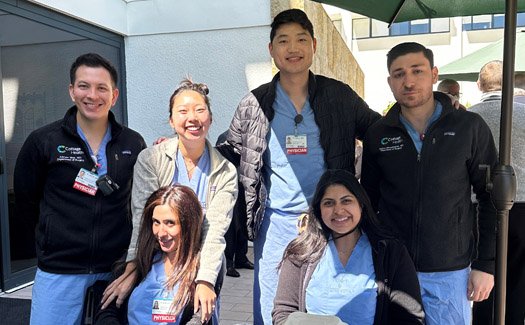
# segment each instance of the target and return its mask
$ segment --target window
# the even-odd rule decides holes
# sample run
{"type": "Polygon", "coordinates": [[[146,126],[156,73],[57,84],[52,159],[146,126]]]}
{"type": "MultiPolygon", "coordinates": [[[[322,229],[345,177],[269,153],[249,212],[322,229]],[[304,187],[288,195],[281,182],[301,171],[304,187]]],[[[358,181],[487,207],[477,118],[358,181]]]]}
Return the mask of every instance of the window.
{"type": "Polygon", "coordinates": [[[358,18],[353,20],[353,27],[354,39],[358,39],[379,37],[394,36],[409,35],[435,33],[449,32],[450,28],[449,18],[426,19],[422,19],[406,22],[393,23],[388,29],[388,24],[380,21],[368,18],[358,18]]]}
{"type": "MultiPolygon", "coordinates": [[[[491,15],[484,15],[465,17],[462,18],[463,30],[465,31],[476,30],[495,29],[504,28],[505,18],[503,14],[493,14],[491,15]]],[[[517,26],[521,27],[525,26],[525,13],[517,13],[517,26]]]]}

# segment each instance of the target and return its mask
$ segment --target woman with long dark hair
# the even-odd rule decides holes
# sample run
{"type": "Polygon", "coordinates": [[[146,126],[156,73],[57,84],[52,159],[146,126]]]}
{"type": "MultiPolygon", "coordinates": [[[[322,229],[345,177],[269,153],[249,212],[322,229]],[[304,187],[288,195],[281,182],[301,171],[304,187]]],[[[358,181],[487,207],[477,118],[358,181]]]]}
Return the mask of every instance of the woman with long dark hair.
{"type": "Polygon", "coordinates": [[[200,324],[200,315],[195,315],[192,302],[195,292],[195,281],[199,266],[203,215],[201,206],[194,192],[188,187],[180,185],[163,187],[156,191],[148,198],[143,212],[138,241],[136,256],[133,261],[136,267],[137,284],[130,295],[127,305],[127,316],[125,307],[119,308],[114,304],[99,313],[96,318],[96,323],[107,324],[111,323],[148,324],[162,323],[185,324],[191,322],[200,324]]]}
{"type": "Polygon", "coordinates": [[[272,314],[274,324],[283,324],[291,313],[298,311],[319,315],[335,315],[348,324],[424,324],[424,319],[419,286],[415,269],[405,247],[390,235],[382,226],[372,208],[368,197],[354,175],[344,170],[327,170],[318,182],[304,229],[286,248],[280,267],[280,276],[272,314]]]}

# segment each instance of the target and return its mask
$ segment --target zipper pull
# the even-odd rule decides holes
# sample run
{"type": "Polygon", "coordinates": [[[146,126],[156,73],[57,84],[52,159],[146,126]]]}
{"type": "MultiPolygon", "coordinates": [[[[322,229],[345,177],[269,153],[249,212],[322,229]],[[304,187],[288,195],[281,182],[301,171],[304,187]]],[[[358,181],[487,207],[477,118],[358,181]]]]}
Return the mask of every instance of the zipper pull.
{"type": "Polygon", "coordinates": [[[119,155],[115,153],[115,160],[118,161],[119,160],[118,156],[119,155]]]}

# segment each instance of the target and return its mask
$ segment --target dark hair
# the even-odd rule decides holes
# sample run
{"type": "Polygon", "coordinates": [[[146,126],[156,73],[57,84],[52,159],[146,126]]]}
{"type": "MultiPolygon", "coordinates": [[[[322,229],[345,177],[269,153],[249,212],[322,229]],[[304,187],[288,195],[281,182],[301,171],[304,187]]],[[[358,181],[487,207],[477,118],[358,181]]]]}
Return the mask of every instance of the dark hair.
{"type": "Polygon", "coordinates": [[[169,205],[178,219],[182,230],[179,241],[177,241],[175,267],[173,274],[167,278],[166,286],[171,288],[178,283],[180,287],[173,300],[171,310],[178,314],[190,301],[193,296],[195,288],[195,281],[198,269],[201,245],[201,232],[203,220],[202,208],[197,197],[190,187],[180,185],[162,187],[153,193],[146,202],[142,217],[137,244],[135,262],[137,269],[137,278],[136,283],[140,283],[146,276],[151,269],[153,264],[160,260],[153,260],[157,254],[162,253],[157,239],[154,235],[152,229],[153,221],[152,217],[155,207],[162,205],[169,205]]]}
{"type": "Polygon", "coordinates": [[[432,50],[431,50],[420,44],[415,42],[406,42],[397,45],[390,50],[387,54],[387,68],[390,72],[390,68],[394,60],[401,56],[411,53],[417,53],[422,52],[425,57],[429,60],[430,66],[432,69],[434,66],[434,58],[432,50]]]}
{"type": "Polygon", "coordinates": [[[341,185],[348,189],[356,198],[362,208],[361,219],[359,226],[368,237],[371,243],[372,247],[376,247],[378,241],[387,238],[393,238],[392,234],[385,228],[382,225],[373,209],[369,198],[365,191],[353,174],[345,170],[337,169],[332,169],[324,172],[317,185],[308,215],[308,220],[305,230],[295,239],[288,245],[283,255],[283,260],[287,258],[298,265],[308,262],[313,263],[320,259],[323,253],[332,232],[328,226],[323,222],[321,214],[321,202],[326,192],[327,188],[333,185],[341,185]]]}
{"type": "Polygon", "coordinates": [[[271,24],[270,41],[274,41],[273,40],[279,27],[282,25],[290,23],[296,23],[300,25],[304,29],[308,31],[312,38],[314,38],[314,33],[313,26],[306,13],[301,10],[297,9],[290,9],[281,12],[275,16],[274,20],[271,24]]]}
{"type": "Polygon", "coordinates": [[[180,82],[178,86],[174,91],[170,98],[169,103],[169,117],[172,118],[172,109],[176,96],[182,92],[186,90],[191,90],[196,92],[200,94],[203,98],[210,114],[212,114],[211,110],[210,101],[208,96],[209,92],[209,89],[207,85],[203,83],[195,83],[189,78],[185,78],[180,82]]]}
{"type": "Polygon", "coordinates": [[[74,85],[76,78],[76,72],[80,66],[85,66],[94,68],[101,67],[108,71],[112,79],[113,87],[116,87],[118,80],[118,75],[117,71],[113,65],[109,61],[98,54],[94,53],[89,53],[78,56],[71,66],[70,71],[70,84],[74,85]]]}

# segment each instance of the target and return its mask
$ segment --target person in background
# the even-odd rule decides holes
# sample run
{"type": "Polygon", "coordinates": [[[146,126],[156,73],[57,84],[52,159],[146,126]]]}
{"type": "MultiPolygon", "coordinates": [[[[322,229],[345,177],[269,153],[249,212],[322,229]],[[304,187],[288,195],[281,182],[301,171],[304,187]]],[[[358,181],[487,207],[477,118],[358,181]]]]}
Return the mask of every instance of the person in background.
{"type": "MultiPolygon", "coordinates": [[[[192,300],[195,293],[195,280],[198,272],[201,249],[201,236],[203,220],[202,208],[198,199],[191,188],[181,185],[163,187],[152,193],[145,203],[138,239],[137,251],[133,262],[136,266],[136,276],[137,282],[129,298],[121,308],[117,307],[114,300],[108,308],[98,311],[95,317],[95,324],[129,324],[134,325],[166,323],[179,325],[186,324],[201,324],[200,315],[194,313],[192,300]]],[[[218,319],[214,319],[208,324],[218,324],[218,319]]]]}
{"type": "Polygon", "coordinates": [[[131,226],[129,222],[133,167],[139,154],[146,146],[143,138],[136,132],[118,123],[111,111],[119,96],[117,71],[109,61],[94,52],[78,56],[71,66],[69,92],[73,105],[66,113],[63,119],[33,131],[25,141],[18,156],[14,173],[14,185],[17,217],[24,218],[32,231],[36,230],[37,270],[33,286],[31,308],[31,324],[80,324],[86,289],[97,281],[110,279],[112,265],[124,256],[131,237],[131,226]]]}
{"type": "MultiPolygon", "coordinates": [[[[254,269],[254,264],[247,258],[248,246],[247,226],[246,223],[247,219],[246,214],[246,206],[243,186],[239,183],[239,190],[237,200],[234,207],[232,221],[228,230],[225,235],[226,244],[225,253],[227,268],[226,275],[232,277],[240,277],[240,273],[235,268],[242,268],[252,270],[254,269]]],[[[219,135],[217,142],[217,145],[226,140],[227,131],[219,135]]]]}
{"type": "Polygon", "coordinates": [[[448,96],[440,92],[432,92],[433,85],[438,79],[438,71],[434,64],[432,51],[417,43],[410,42],[396,45],[387,53],[388,83],[397,102],[385,117],[369,128],[364,141],[363,163],[361,180],[381,221],[393,230],[406,246],[414,262],[418,275],[427,324],[471,324],[471,301],[483,301],[489,296],[494,284],[494,272],[496,236],[496,212],[486,188],[486,175],[479,165],[497,166],[497,152],[490,129],[479,115],[452,107],[448,96]],[[477,214],[471,200],[471,189],[475,193],[478,203],[477,214]]]}
{"type": "MultiPolygon", "coordinates": [[[[525,182],[525,131],[525,103],[513,102],[511,162],[517,177],[517,190],[515,202],[509,213],[508,253],[507,260],[506,313],[506,325],[523,325],[525,320],[525,182]]],[[[502,88],[503,62],[497,60],[488,62],[481,68],[477,83],[482,95],[481,102],[471,107],[470,111],[477,113],[483,118],[490,128],[494,137],[494,141],[499,144],[502,96],[501,92],[502,88]]],[[[486,301],[474,303],[473,312],[473,323],[479,325],[492,325],[494,298],[492,294],[486,301]]]]}
{"type": "Polygon", "coordinates": [[[467,110],[465,106],[461,104],[459,102],[461,96],[460,87],[459,83],[456,81],[452,79],[443,79],[438,85],[437,90],[441,92],[445,93],[451,96],[453,101],[455,100],[459,103],[453,105],[455,106],[459,106],[455,108],[459,108],[465,110],[467,110]]]}
{"type": "Polygon", "coordinates": [[[343,170],[327,170],[321,177],[316,189],[308,217],[306,229],[287,246],[280,264],[279,281],[272,314],[274,324],[284,324],[291,313],[298,311],[319,315],[335,315],[348,324],[424,324],[424,315],[419,286],[415,268],[406,248],[383,228],[375,213],[365,192],[353,174],[343,170]]]}
{"type": "Polygon", "coordinates": [[[515,88],[514,101],[523,104],[525,104],[525,72],[517,72],[515,75],[515,82],[514,86],[515,88]]]}
{"type": "Polygon", "coordinates": [[[255,89],[242,99],[233,117],[226,140],[217,147],[225,157],[239,165],[239,174],[245,193],[249,239],[254,240],[254,256],[255,272],[253,298],[254,324],[271,324],[271,314],[278,279],[277,268],[286,245],[297,236],[297,218],[308,209],[318,179],[327,168],[339,168],[354,173],[355,139],[363,137],[368,127],[380,118],[349,86],[339,81],[315,74],[310,71],[317,45],[312,24],[304,12],[296,8],[278,13],[271,25],[269,51],[279,71],[270,82],[255,89]]]}
{"type": "Polygon", "coordinates": [[[169,102],[169,121],[177,136],[145,150],[139,156],[134,169],[134,178],[132,194],[132,208],[133,234],[127,255],[128,264],[124,273],[109,285],[102,299],[104,309],[114,298],[118,307],[130,293],[136,278],[134,258],[140,222],[146,200],[152,193],[161,187],[176,184],[188,185],[197,195],[204,212],[204,218],[202,232],[203,244],[198,273],[196,277],[195,310],[201,309],[202,321],[209,320],[212,313],[218,318],[219,308],[211,308],[216,305],[217,293],[214,289],[219,288],[223,278],[223,253],[226,246],[224,236],[230,224],[232,212],[237,196],[237,173],[235,167],[218,152],[212,146],[206,139],[212,122],[212,117],[208,95],[209,90],[205,84],[196,83],[184,78],[174,91],[169,102]]]}
{"type": "Polygon", "coordinates": [[[452,79],[444,79],[438,84],[437,89],[439,91],[450,95],[459,100],[461,96],[460,90],[460,86],[458,82],[452,79]]]}

